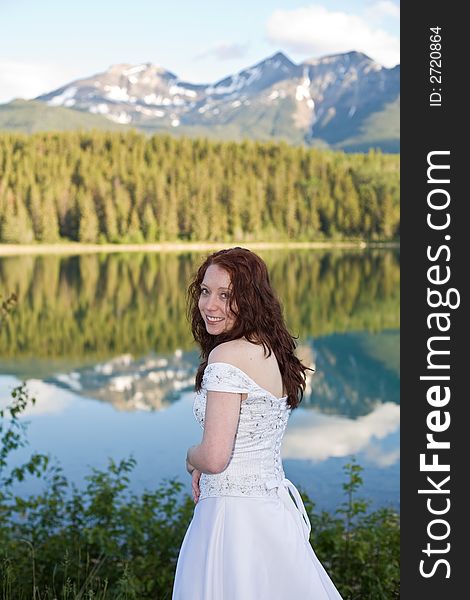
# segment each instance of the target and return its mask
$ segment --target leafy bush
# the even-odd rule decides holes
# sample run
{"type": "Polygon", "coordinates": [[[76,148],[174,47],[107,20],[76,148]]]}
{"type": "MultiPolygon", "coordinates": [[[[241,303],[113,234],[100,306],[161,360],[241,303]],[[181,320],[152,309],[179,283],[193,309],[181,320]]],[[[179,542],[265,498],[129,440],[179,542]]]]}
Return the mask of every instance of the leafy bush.
{"type": "Polygon", "coordinates": [[[320,513],[315,512],[313,503],[304,493],[304,500],[312,525],[311,542],[318,556],[345,599],[354,600],[386,600],[399,598],[399,555],[400,549],[399,516],[395,511],[389,508],[384,508],[371,512],[367,511],[369,502],[356,498],[356,492],[363,482],[360,473],[362,469],[354,460],[344,466],[347,479],[343,486],[347,500],[336,510],[334,515],[324,511],[320,513]]]}

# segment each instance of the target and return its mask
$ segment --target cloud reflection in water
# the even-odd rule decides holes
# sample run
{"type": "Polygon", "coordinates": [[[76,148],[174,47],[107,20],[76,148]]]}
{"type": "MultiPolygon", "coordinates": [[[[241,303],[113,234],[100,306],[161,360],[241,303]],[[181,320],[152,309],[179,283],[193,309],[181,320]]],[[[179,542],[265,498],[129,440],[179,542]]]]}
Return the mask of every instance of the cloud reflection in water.
{"type": "Polygon", "coordinates": [[[376,441],[384,439],[399,430],[400,410],[399,406],[393,403],[388,402],[377,406],[369,414],[353,419],[341,416],[329,415],[322,414],[315,410],[298,409],[292,413],[283,444],[283,458],[306,459],[317,461],[322,461],[332,457],[340,457],[363,452],[371,462],[381,466],[389,466],[399,460],[399,448],[385,448],[376,441]]]}

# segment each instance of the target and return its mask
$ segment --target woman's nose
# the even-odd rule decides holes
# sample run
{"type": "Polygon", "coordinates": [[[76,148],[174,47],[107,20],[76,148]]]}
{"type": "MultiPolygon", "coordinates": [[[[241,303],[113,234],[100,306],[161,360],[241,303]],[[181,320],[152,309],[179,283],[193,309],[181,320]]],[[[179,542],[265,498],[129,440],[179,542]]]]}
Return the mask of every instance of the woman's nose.
{"type": "Polygon", "coordinates": [[[211,295],[207,298],[206,305],[206,309],[209,310],[217,310],[218,306],[217,296],[215,295],[211,295]]]}

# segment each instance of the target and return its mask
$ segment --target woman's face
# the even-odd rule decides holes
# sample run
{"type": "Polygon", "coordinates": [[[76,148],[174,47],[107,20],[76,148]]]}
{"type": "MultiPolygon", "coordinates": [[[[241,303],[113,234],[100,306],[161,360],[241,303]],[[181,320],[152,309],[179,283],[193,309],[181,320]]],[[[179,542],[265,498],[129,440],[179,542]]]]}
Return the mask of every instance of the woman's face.
{"type": "Polygon", "coordinates": [[[206,327],[207,332],[212,335],[218,335],[231,329],[234,325],[237,316],[229,309],[230,288],[231,284],[229,273],[224,269],[214,264],[208,267],[202,280],[198,306],[206,327]]]}

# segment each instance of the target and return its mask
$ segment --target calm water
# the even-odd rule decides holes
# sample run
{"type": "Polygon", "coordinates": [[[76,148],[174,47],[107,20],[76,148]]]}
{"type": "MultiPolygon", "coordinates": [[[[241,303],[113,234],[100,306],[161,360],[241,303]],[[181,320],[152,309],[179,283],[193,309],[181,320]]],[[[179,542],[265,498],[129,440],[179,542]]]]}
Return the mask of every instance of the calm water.
{"type": "MultiPolygon", "coordinates": [[[[185,286],[205,253],[92,255],[77,257],[20,257],[0,259],[0,290],[4,297],[14,291],[19,299],[17,308],[0,330],[0,396],[5,406],[11,389],[25,378],[38,401],[27,410],[29,448],[56,456],[70,479],[80,484],[93,467],[106,467],[108,456],[117,460],[133,455],[138,463],[131,480],[135,491],[155,487],[166,478],[180,478],[190,488],[184,462],[187,447],[201,441],[201,431],[192,414],[192,385],[198,358],[185,317],[185,286]]],[[[372,500],[373,506],[399,505],[399,254],[391,251],[357,252],[269,251],[260,253],[267,262],[273,284],[281,299],[289,328],[298,338],[298,351],[305,362],[316,365],[317,373],[310,380],[301,408],[293,412],[282,447],[286,476],[309,492],[320,508],[333,509],[342,501],[342,467],[354,455],[364,468],[362,495],[372,500]]],[[[38,482],[29,480],[20,489],[25,492],[38,491],[38,482]]],[[[21,450],[14,458],[15,464],[27,455],[21,450]]]]}

